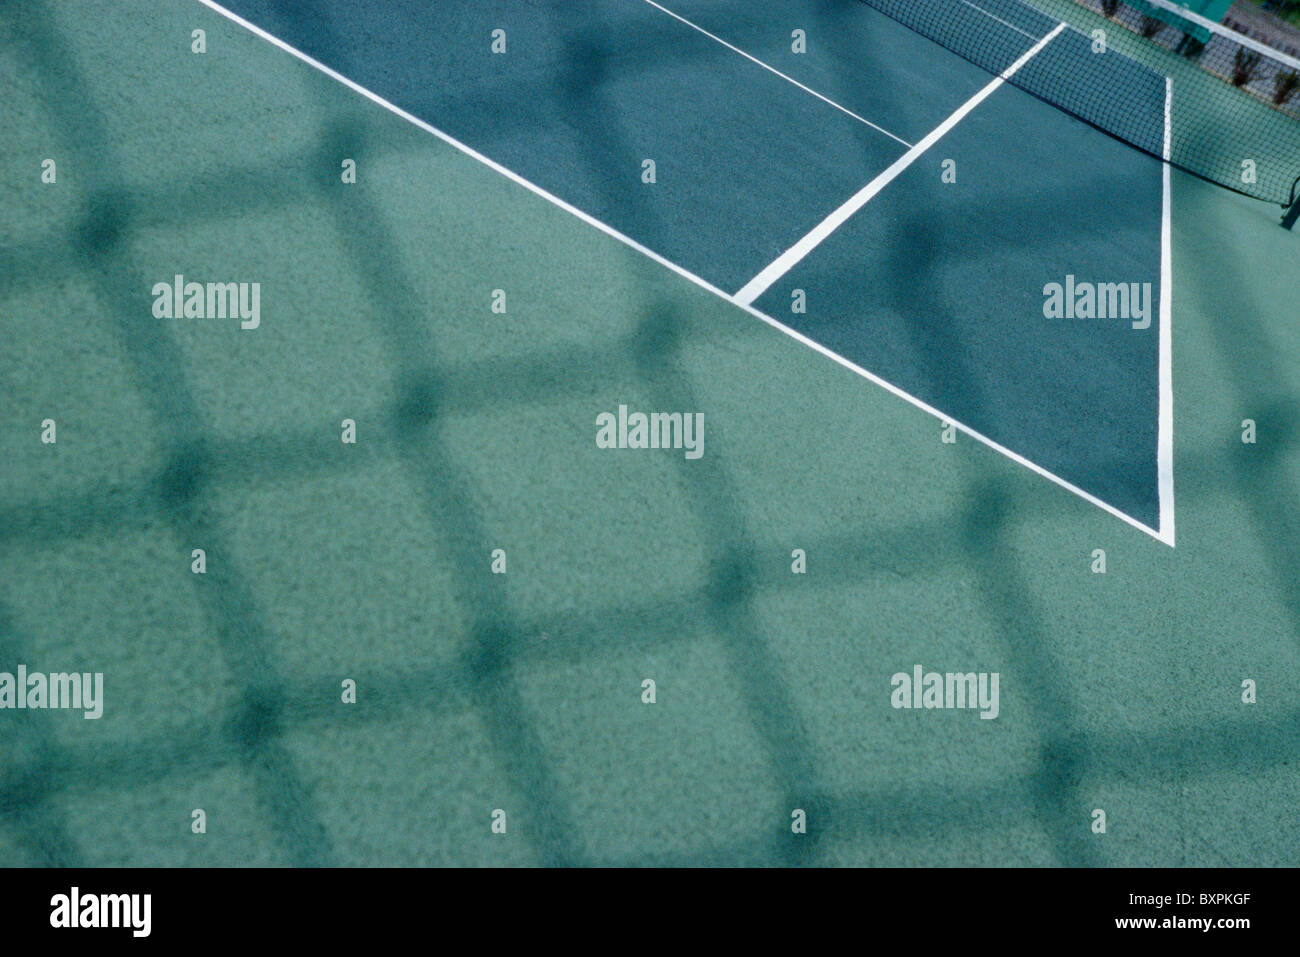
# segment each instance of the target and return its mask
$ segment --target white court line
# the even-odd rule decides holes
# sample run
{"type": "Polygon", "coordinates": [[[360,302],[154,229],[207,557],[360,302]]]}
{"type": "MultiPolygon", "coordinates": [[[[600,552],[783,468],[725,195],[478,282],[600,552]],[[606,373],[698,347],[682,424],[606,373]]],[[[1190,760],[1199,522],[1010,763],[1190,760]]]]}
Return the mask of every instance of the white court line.
{"type": "Polygon", "coordinates": [[[744,51],[653,0],[643,1],[679,21],[745,58],[858,121],[894,140],[909,149],[913,145],[880,126],[853,112],[744,51]]]}
{"type": "Polygon", "coordinates": [[[1000,18],[969,0],[960,0],[963,4],[972,8],[987,17],[1031,40],[1037,39],[1033,34],[1001,18],[1000,18]]]}
{"type": "Polygon", "coordinates": [[[1167,76],[1166,85],[1162,179],[1161,278],[1159,361],[1158,481],[1159,497],[1159,519],[1161,539],[1172,547],[1175,542],[1174,478],[1173,471],[1173,407],[1174,399],[1172,381],[1172,303],[1171,168],[1173,79],[1167,76]]]}
{"type": "Polygon", "coordinates": [[[735,295],[736,301],[748,305],[755,301],[776,281],[788,272],[951,130],[967,115],[999,88],[1067,27],[1063,22],[1027,51],[1001,74],[960,107],[942,123],[826,218],[743,286],[735,295]]]}
{"type": "Polygon", "coordinates": [[[395,115],[437,138],[467,156],[702,289],[734,305],[793,339],[941,421],[950,424],[966,435],[1157,540],[1166,541],[1159,532],[1073,484],[950,417],[939,410],[747,304],[739,302],[731,295],[592,216],[547,191],[437,128],[402,109],[222,6],[213,0],[195,0],[210,9],[395,115]]]}

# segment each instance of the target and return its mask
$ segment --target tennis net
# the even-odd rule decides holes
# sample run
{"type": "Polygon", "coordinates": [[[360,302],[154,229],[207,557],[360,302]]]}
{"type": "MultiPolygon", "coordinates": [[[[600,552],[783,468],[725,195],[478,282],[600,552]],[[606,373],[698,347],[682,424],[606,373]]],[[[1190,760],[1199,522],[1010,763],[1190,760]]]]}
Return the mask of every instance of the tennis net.
{"type": "Polygon", "coordinates": [[[1195,174],[1239,192],[1288,207],[1300,188],[1300,59],[1191,13],[1167,0],[861,0],[990,73],[1000,74],[1063,21],[1068,26],[1007,81],[1011,84],[1140,149],[1195,174]]]}

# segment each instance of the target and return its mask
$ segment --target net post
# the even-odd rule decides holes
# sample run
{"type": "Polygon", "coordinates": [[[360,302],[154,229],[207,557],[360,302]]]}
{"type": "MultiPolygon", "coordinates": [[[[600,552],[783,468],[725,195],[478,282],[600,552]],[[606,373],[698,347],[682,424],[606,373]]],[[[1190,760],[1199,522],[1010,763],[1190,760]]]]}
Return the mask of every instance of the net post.
{"type": "Polygon", "coordinates": [[[1281,226],[1285,229],[1292,230],[1300,216],[1300,177],[1297,177],[1291,188],[1289,200],[1289,204],[1283,207],[1284,211],[1281,226]]]}

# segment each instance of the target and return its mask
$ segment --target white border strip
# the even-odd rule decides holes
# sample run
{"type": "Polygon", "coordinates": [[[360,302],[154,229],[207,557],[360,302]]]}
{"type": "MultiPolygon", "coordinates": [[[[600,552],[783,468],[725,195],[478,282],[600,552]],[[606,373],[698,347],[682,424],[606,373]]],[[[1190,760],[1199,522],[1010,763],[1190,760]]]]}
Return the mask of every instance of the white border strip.
{"type": "Polygon", "coordinates": [[[1162,174],[1161,281],[1159,345],[1158,478],[1160,539],[1173,547],[1175,543],[1174,477],[1173,472],[1173,409],[1174,399],[1172,381],[1172,278],[1171,173],[1173,79],[1166,76],[1165,120],[1162,174]]]}
{"type": "Polygon", "coordinates": [[[414,116],[211,0],[196,1],[395,115],[403,119],[520,186],[706,291],[738,307],[795,340],[941,421],[952,425],[966,435],[1155,539],[1166,542],[1161,533],[1031,461],[946,415],[937,409],[745,303],[653,251],[608,225],[550,193],[428,123],[414,116]]]}
{"type": "Polygon", "coordinates": [[[763,68],[856,120],[894,140],[906,148],[911,148],[912,144],[889,131],[857,114],[744,51],[653,0],[643,0],[650,5],[763,68]]]}
{"type": "Polygon", "coordinates": [[[788,272],[887,186],[1034,57],[1068,26],[1062,22],[1027,51],[1001,74],[968,100],[931,132],[755,276],[735,294],[736,301],[748,306],[762,295],[771,285],[788,272]]]}

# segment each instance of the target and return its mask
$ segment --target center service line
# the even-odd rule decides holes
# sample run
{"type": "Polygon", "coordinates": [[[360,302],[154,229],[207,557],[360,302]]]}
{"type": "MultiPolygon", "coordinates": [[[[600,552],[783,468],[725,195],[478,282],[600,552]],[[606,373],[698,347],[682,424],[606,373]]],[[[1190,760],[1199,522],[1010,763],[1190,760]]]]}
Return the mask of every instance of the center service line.
{"type": "Polygon", "coordinates": [[[1035,56],[1067,27],[1063,21],[1032,47],[995,79],[959,108],[942,123],[784,253],[760,272],[735,294],[734,301],[745,306],[750,305],[776,281],[788,272],[953,128],[967,115],[1035,56]]]}
{"type": "Polygon", "coordinates": [[[909,148],[913,145],[882,127],[866,119],[755,57],[660,4],[654,0],[645,0],[645,2],[728,49],[742,56],[771,73],[772,73],[856,120],[894,140],[903,146],[909,148]]]}

